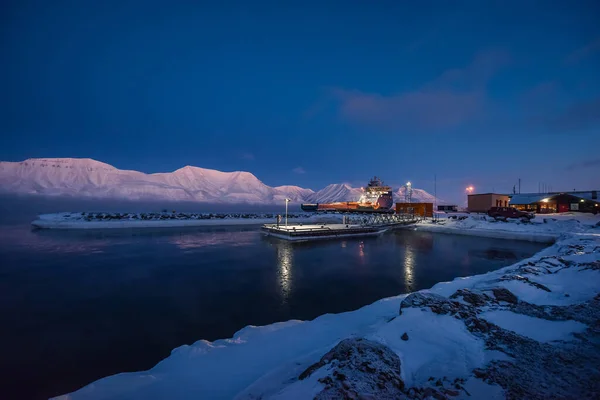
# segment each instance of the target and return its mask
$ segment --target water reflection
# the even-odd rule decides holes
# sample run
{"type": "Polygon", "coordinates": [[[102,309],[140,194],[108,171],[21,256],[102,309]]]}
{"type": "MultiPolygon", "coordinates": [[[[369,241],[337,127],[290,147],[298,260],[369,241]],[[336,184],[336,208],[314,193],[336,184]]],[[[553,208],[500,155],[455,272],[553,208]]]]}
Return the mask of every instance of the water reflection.
{"type": "Polygon", "coordinates": [[[22,226],[0,227],[0,249],[9,243],[11,250],[22,250],[46,253],[97,253],[106,250],[106,247],[113,246],[131,245],[142,240],[149,240],[155,243],[170,243],[183,250],[197,249],[210,246],[225,246],[236,247],[253,245],[257,239],[259,234],[256,230],[245,228],[216,228],[146,229],[142,230],[128,229],[100,230],[32,230],[27,224],[22,226]]]}
{"type": "Polygon", "coordinates": [[[292,243],[285,241],[277,241],[275,245],[277,253],[277,270],[282,296],[285,302],[290,295],[292,279],[293,251],[292,243]]]}
{"type": "Polygon", "coordinates": [[[32,230],[29,226],[18,226],[14,227],[0,227],[0,250],[4,249],[14,251],[19,251],[47,253],[95,253],[102,252],[105,247],[110,245],[112,241],[104,237],[85,235],[87,236],[75,236],[67,232],[57,231],[52,232],[32,230]]]}
{"type": "Polygon", "coordinates": [[[410,247],[417,251],[428,251],[433,249],[434,245],[434,233],[428,232],[411,232],[411,234],[406,234],[406,232],[400,231],[396,231],[395,234],[395,238],[398,243],[404,246],[410,247]]]}
{"type": "Polygon", "coordinates": [[[413,275],[414,266],[415,262],[415,256],[414,249],[409,245],[405,247],[404,268],[404,273],[405,289],[407,292],[412,291],[413,275]]]}
{"type": "Polygon", "coordinates": [[[181,249],[186,250],[203,248],[203,247],[223,245],[235,247],[246,246],[253,245],[257,236],[257,231],[201,231],[203,232],[180,233],[179,236],[170,238],[170,242],[174,244],[181,249]]]}
{"type": "Polygon", "coordinates": [[[504,249],[494,248],[487,248],[489,249],[481,250],[477,249],[468,251],[468,255],[479,258],[484,258],[490,260],[517,260],[518,258],[514,251],[504,249]]]}

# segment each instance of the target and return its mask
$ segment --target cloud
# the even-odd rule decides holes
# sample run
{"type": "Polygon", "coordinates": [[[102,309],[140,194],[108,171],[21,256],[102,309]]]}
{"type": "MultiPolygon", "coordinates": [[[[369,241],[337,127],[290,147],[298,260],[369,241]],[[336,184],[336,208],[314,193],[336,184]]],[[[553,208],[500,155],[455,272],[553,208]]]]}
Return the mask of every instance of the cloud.
{"type": "Polygon", "coordinates": [[[565,169],[568,171],[571,171],[576,169],[587,168],[600,167],[600,158],[599,158],[588,160],[581,162],[568,165],[565,169]]]}
{"type": "Polygon", "coordinates": [[[477,55],[467,67],[447,70],[435,79],[427,83],[417,90],[389,95],[337,88],[330,91],[337,102],[339,115],[346,121],[388,130],[409,129],[438,130],[451,128],[462,124],[478,116],[486,103],[486,86],[495,73],[510,61],[507,52],[499,51],[487,51],[477,55]]]}
{"type": "Polygon", "coordinates": [[[468,93],[462,94],[449,91],[419,92],[413,92],[392,96],[384,96],[377,94],[337,89],[336,94],[340,102],[339,112],[344,119],[354,122],[386,129],[411,128],[434,129],[452,127],[460,124],[470,119],[481,109],[483,101],[482,93],[468,93]]]}
{"type": "Polygon", "coordinates": [[[569,131],[582,130],[600,126],[600,97],[593,99],[579,102],[574,104],[569,107],[562,113],[548,120],[547,122],[550,128],[561,131],[569,131]]]}
{"type": "Polygon", "coordinates": [[[586,45],[576,50],[567,56],[565,60],[565,64],[576,64],[595,53],[600,51],[600,37],[594,40],[586,45]]]}
{"type": "Polygon", "coordinates": [[[540,83],[533,87],[523,92],[520,96],[521,105],[522,109],[537,111],[541,110],[546,111],[550,108],[556,106],[561,96],[561,92],[559,83],[555,81],[546,81],[540,83]]]}
{"type": "Polygon", "coordinates": [[[299,166],[295,168],[292,171],[297,174],[305,174],[306,172],[304,168],[299,166]]]}
{"type": "Polygon", "coordinates": [[[250,161],[255,160],[255,158],[254,154],[246,152],[241,155],[241,158],[245,160],[249,160],[250,161]]]}

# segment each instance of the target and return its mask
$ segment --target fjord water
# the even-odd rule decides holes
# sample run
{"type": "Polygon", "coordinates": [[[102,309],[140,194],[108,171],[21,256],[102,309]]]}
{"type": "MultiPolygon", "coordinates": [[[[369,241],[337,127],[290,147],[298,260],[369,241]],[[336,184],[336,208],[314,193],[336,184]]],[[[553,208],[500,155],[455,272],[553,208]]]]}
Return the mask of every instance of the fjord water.
{"type": "Polygon", "coordinates": [[[99,378],[120,372],[148,369],[167,356],[173,348],[202,339],[228,338],[246,325],[261,325],[292,319],[312,319],[322,314],[354,310],[382,298],[430,287],[438,282],[491,271],[533,255],[544,246],[534,243],[408,231],[400,231],[375,238],[302,243],[291,243],[262,236],[257,227],[64,232],[56,231],[32,231],[27,221],[13,216],[0,225],[0,398],[44,398],[73,391],[99,378]]]}

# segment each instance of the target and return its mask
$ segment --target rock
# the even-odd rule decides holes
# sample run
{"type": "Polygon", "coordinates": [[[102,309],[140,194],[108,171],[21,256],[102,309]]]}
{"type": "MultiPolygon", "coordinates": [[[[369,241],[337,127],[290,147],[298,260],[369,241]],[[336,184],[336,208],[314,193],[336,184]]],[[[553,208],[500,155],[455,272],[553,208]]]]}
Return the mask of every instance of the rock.
{"type": "Polygon", "coordinates": [[[510,281],[515,280],[519,281],[524,282],[539,289],[549,292],[551,292],[551,290],[545,286],[529,279],[529,278],[523,276],[517,275],[505,275],[499,279],[502,281],[510,281]]]}
{"type": "Polygon", "coordinates": [[[504,288],[493,288],[492,291],[495,298],[499,301],[503,301],[508,303],[515,304],[518,302],[518,298],[511,292],[508,289],[504,288]]]}
{"type": "Polygon", "coordinates": [[[473,372],[475,376],[476,377],[480,379],[484,379],[487,375],[485,371],[480,369],[474,369],[473,372]]]}
{"type": "Polygon", "coordinates": [[[459,391],[450,389],[444,389],[443,391],[446,395],[451,396],[458,396],[460,394],[459,391]]]}
{"type": "Polygon", "coordinates": [[[433,398],[437,400],[447,400],[447,397],[441,393],[437,391],[434,391],[432,395],[433,398]]]}
{"type": "Polygon", "coordinates": [[[423,292],[415,292],[417,293],[412,293],[401,302],[399,313],[401,316],[403,308],[428,307],[434,312],[438,314],[446,314],[452,311],[453,307],[452,306],[447,298],[433,293],[423,292]]]}
{"type": "Polygon", "coordinates": [[[409,338],[407,333],[405,332],[401,337],[401,338],[403,341],[407,341],[409,338]]]}
{"type": "Polygon", "coordinates": [[[454,294],[450,296],[450,299],[454,299],[460,297],[462,297],[464,301],[474,306],[482,306],[487,304],[492,299],[486,294],[480,291],[471,289],[458,289],[454,294]]]}
{"type": "Polygon", "coordinates": [[[401,363],[399,357],[390,349],[380,343],[360,338],[353,338],[343,340],[322,357],[320,361],[312,365],[299,375],[299,379],[305,379],[321,368],[327,365],[331,372],[318,380],[322,383],[329,385],[315,396],[315,399],[350,398],[363,398],[394,399],[403,397],[404,383],[401,378],[401,363]]]}

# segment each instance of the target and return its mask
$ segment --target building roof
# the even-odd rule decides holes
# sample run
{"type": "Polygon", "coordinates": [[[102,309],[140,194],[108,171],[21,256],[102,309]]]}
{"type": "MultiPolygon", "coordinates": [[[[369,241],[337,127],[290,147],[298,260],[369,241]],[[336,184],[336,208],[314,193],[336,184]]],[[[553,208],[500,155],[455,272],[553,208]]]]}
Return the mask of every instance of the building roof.
{"type": "Polygon", "coordinates": [[[498,193],[477,193],[475,194],[468,194],[468,196],[473,196],[490,195],[506,196],[510,196],[508,194],[498,193]]]}
{"type": "Polygon", "coordinates": [[[559,192],[540,194],[516,194],[511,196],[510,203],[512,205],[523,205],[536,203],[541,201],[544,199],[552,199],[558,196],[563,195],[567,195],[575,197],[580,199],[591,200],[596,202],[600,201],[597,198],[592,200],[592,191],[586,192],[559,192]]]}
{"type": "Polygon", "coordinates": [[[511,197],[510,202],[511,205],[523,205],[537,203],[543,199],[552,197],[552,195],[544,194],[516,194],[511,197]]]}

